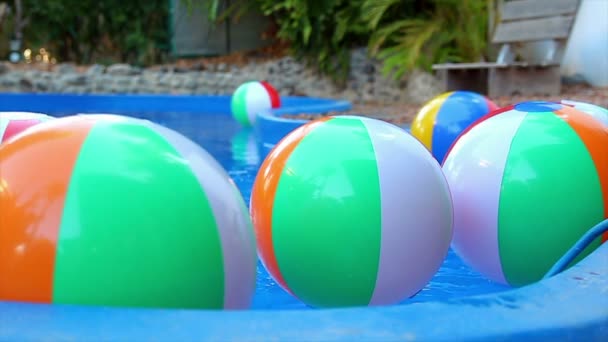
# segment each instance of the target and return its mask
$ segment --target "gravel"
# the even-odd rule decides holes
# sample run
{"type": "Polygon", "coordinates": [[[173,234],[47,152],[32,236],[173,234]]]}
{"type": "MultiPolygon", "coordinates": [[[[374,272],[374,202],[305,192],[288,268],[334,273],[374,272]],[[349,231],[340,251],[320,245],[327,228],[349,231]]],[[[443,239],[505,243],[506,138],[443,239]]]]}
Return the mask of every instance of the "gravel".
{"type": "MultiPolygon", "coordinates": [[[[387,121],[399,125],[411,123],[418,111],[422,106],[417,104],[397,103],[359,102],[361,103],[354,103],[351,110],[344,112],[329,112],[322,115],[362,115],[387,121]]],[[[534,100],[557,101],[564,99],[572,100],[594,104],[608,109],[608,88],[593,88],[587,85],[579,84],[574,85],[563,85],[561,94],[557,96],[523,96],[501,97],[492,100],[499,106],[502,107],[518,103],[524,101],[534,100]]],[[[318,118],[318,114],[301,113],[293,115],[282,115],[287,118],[310,119],[318,118]]]]}

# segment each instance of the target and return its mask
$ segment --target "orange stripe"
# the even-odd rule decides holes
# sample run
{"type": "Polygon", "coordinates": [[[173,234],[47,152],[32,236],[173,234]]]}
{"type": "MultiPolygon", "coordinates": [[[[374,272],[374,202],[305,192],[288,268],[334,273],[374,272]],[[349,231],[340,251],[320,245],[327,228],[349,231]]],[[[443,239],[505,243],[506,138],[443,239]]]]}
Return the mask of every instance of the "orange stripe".
{"type": "MultiPolygon", "coordinates": [[[[332,117],[324,117],[317,120],[312,121],[296,129],[280,141],[267,156],[260,168],[252,189],[250,209],[252,218],[256,233],[258,249],[265,266],[279,284],[286,290],[291,292],[288,287],[279,269],[274,250],[272,239],[272,213],[276,192],[280,178],[289,157],[305,136],[323,122],[328,121],[332,117]]],[[[283,205],[290,205],[286,203],[283,205]]]]}
{"type": "Polygon", "coordinates": [[[24,301],[50,303],[52,299],[52,288],[56,246],[59,228],[71,174],[77,159],[81,146],[92,126],[92,122],[81,120],[59,119],[54,121],[32,127],[30,133],[8,142],[0,148],[0,237],[0,300],[24,301]]]}
{"type": "MultiPolygon", "coordinates": [[[[608,154],[606,151],[608,144],[608,127],[598,124],[594,118],[571,107],[567,106],[563,106],[563,108],[555,112],[574,129],[586,146],[595,164],[600,181],[603,197],[605,218],[608,218],[608,154]]],[[[602,241],[608,241],[608,233],[605,233],[602,238],[602,241]]]]}

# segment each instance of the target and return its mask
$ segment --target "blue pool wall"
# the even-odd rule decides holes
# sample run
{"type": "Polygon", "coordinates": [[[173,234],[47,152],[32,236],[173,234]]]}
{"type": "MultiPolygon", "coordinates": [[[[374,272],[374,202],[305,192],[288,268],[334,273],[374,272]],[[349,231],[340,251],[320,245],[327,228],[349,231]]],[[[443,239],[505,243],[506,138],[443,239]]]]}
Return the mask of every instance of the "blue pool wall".
{"type": "MultiPolygon", "coordinates": [[[[420,340],[424,341],[471,340],[513,341],[518,340],[602,341],[608,337],[608,244],[603,244],[590,255],[566,271],[528,286],[494,294],[463,297],[445,301],[417,303],[401,306],[320,310],[256,310],[234,311],[144,309],[115,308],[0,302],[0,341],[11,341],[70,340],[160,340],[164,341],[215,340],[265,340],[270,336],[277,340],[377,341],[396,340],[420,340]]],[[[142,112],[190,112],[229,113],[229,96],[87,95],[33,94],[0,94],[0,111],[17,110],[50,113],[91,113],[106,112],[115,113],[142,112]]],[[[284,107],[319,106],[319,99],[295,98],[283,98],[284,107]]]]}
{"type": "Polygon", "coordinates": [[[280,117],[286,114],[321,114],[329,112],[338,112],[350,110],[352,107],[351,103],[347,101],[340,101],[324,99],[311,99],[308,101],[299,101],[299,103],[292,105],[285,100],[281,108],[271,110],[267,112],[262,112],[257,114],[254,130],[260,141],[262,151],[267,151],[279,142],[284,137],[292,131],[308,122],[310,120],[280,117]]]}
{"type": "Polygon", "coordinates": [[[529,286],[496,294],[475,296],[439,302],[430,302],[399,306],[314,310],[262,310],[222,311],[198,310],[134,309],[0,302],[0,340],[25,342],[46,340],[77,341],[200,341],[204,340],[223,341],[261,341],[270,339],[280,341],[542,341],[605,341],[608,334],[608,273],[606,265],[608,258],[608,244],[603,244],[593,253],[563,273],[529,286]]]}
{"type": "MultiPolygon", "coordinates": [[[[230,95],[98,95],[17,93],[0,93],[0,111],[26,111],[54,113],[59,112],[67,112],[96,113],[100,112],[123,113],[142,111],[151,112],[184,112],[195,113],[199,112],[223,114],[230,114],[230,95]]],[[[338,101],[329,99],[290,96],[281,98],[282,106],[291,112],[300,112],[304,111],[321,112],[332,110],[348,110],[352,105],[347,101],[338,101]]]]}
{"type": "MultiPolygon", "coordinates": [[[[59,114],[66,112],[93,113],[106,113],[157,112],[161,113],[202,112],[221,114],[231,114],[230,103],[231,95],[102,95],[15,93],[0,93],[0,111],[26,111],[59,114]]],[[[295,114],[299,113],[318,114],[351,110],[352,105],[349,101],[318,98],[291,96],[283,96],[281,108],[258,114],[253,130],[259,142],[258,147],[265,157],[271,148],[290,132],[309,121],[301,119],[290,119],[279,117],[284,114],[295,114]]]]}

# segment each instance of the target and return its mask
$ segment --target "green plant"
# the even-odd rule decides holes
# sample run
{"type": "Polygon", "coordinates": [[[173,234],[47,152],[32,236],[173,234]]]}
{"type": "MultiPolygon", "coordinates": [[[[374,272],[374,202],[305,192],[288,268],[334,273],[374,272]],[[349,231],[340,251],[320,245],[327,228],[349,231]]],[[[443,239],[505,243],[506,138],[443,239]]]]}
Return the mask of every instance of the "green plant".
{"type": "Polygon", "coordinates": [[[220,23],[230,18],[237,20],[251,10],[259,8],[259,0],[234,0],[230,1],[224,0],[178,0],[183,4],[184,4],[189,11],[194,11],[200,9],[204,10],[208,19],[212,22],[220,23]]]}
{"type": "Polygon", "coordinates": [[[384,73],[389,74],[398,79],[405,73],[417,67],[429,70],[433,63],[449,61],[457,62],[464,61],[476,61],[485,55],[487,45],[488,1],[484,0],[436,0],[422,1],[400,0],[365,0],[362,8],[363,18],[373,32],[368,45],[370,54],[384,60],[384,73]]]}
{"type": "Polygon", "coordinates": [[[364,0],[234,0],[230,1],[220,0],[180,0],[189,8],[193,10],[202,4],[210,20],[220,22],[229,18],[236,21],[249,10],[261,10],[264,15],[272,18],[278,27],[276,37],[287,43],[293,56],[315,67],[322,73],[330,76],[338,83],[343,83],[347,78],[350,65],[349,48],[355,45],[365,45],[369,36],[369,30],[361,15],[361,6],[364,0]]]}
{"type": "Polygon", "coordinates": [[[13,25],[13,20],[8,7],[6,4],[0,2],[0,60],[4,59],[8,55],[9,51],[9,44],[12,32],[11,28],[13,25]]]}
{"type": "Polygon", "coordinates": [[[168,16],[168,2],[164,0],[106,0],[102,1],[92,0],[22,0],[24,16],[28,19],[28,24],[24,32],[24,45],[34,49],[43,47],[61,60],[79,63],[89,63],[101,61],[122,62],[143,65],[163,61],[167,53],[169,37],[167,28],[168,16]]]}
{"type": "Polygon", "coordinates": [[[364,45],[369,35],[369,31],[361,15],[361,6],[364,0],[328,0],[324,1],[288,0],[277,1],[265,0],[260,2],[262,11],[267,15],[272,15],[278,24],[279,28],[277,36],[289,43],[293,54],[298,58],[304,59],[308,64],[316,66],[321,72],[329,75],[339,83],[343,83],[347,78],[350,65],[349,48],[355,45],[364,45]]]}

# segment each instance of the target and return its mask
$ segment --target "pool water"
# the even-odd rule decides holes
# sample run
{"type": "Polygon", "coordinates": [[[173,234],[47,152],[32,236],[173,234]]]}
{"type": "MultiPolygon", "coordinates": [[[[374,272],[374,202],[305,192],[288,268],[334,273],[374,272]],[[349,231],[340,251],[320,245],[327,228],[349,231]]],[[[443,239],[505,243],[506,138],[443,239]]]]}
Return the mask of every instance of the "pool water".
{"type": "MultiPolygon", "coordinates": [[[[173,113],[163,112],[161,113],[122,113],[129,116],[147,119],[180,132],[207,150],[225,169],[235,182],[248,206],[252,187],[258,170],[265,156],[257,142],[254,131],[249,128],[243,128],[227,114],[190,113],[173,113]]],[[[420,302],[437,301],[473,295],[497,292],[507,290],[505,286],[491,282],[464,264],[451,249],[442,266],[427,286],[414,296],[401,303],[408,304],[420,302]]],[[[258,275],[256,292],[251,309],[304,309],[309,307],[283,290],[266,271],[262,264],[258,262],[258,275]]],[[[55,116],[69,115],[69,113],[55,116]]]]}

